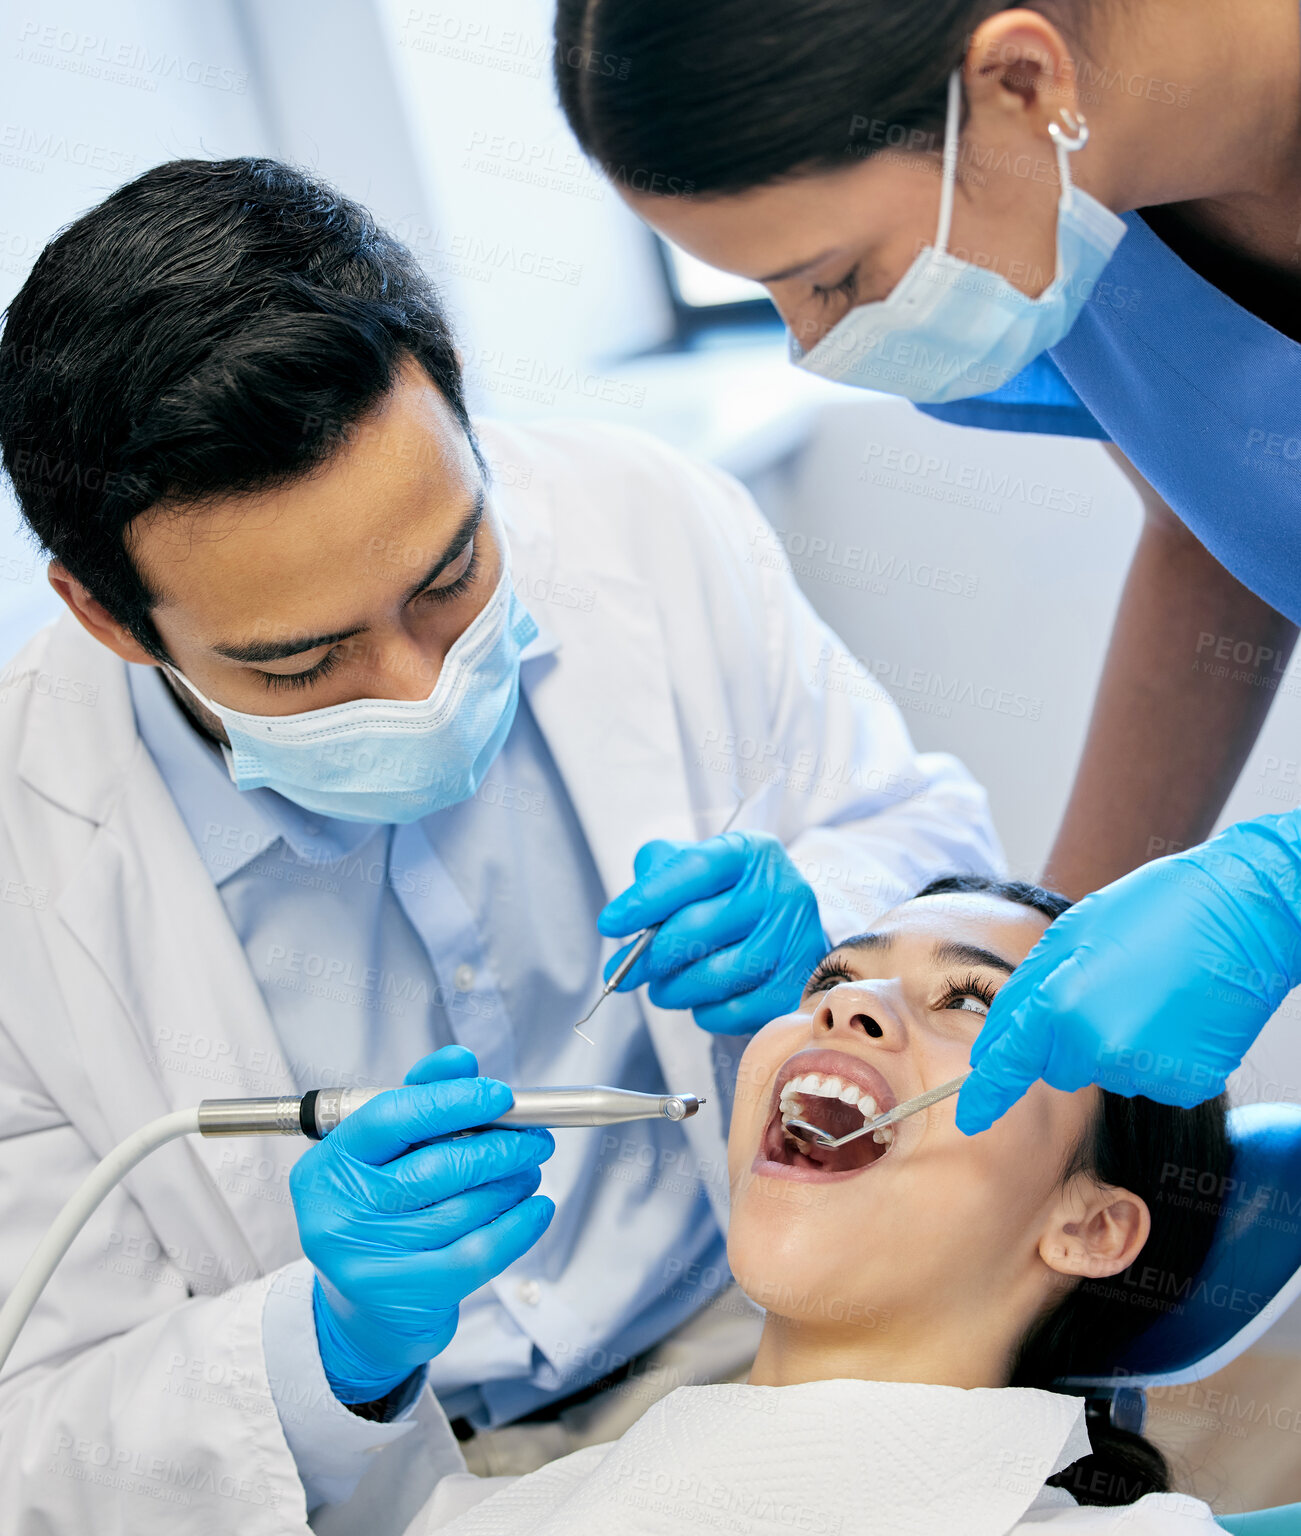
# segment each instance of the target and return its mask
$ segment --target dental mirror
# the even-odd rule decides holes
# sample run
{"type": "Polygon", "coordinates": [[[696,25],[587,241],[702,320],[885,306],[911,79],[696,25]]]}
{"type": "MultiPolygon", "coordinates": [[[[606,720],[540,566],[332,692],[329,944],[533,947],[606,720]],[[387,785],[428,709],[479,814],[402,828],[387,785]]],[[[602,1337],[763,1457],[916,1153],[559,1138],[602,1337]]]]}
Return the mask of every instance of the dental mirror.
{"type": "Polygon", "coordinates": [[[970,1074],[970,1069],[959,1076],[908,1100],[864,1123],[862,1127],[835,1139],[824,1130],[800,1119],[792,1119],[783,1123],[784,1130],[823,1149],[835,1149],[874,1131],[893,1124],[942,1100],[957,1093],[970,1074]]]}

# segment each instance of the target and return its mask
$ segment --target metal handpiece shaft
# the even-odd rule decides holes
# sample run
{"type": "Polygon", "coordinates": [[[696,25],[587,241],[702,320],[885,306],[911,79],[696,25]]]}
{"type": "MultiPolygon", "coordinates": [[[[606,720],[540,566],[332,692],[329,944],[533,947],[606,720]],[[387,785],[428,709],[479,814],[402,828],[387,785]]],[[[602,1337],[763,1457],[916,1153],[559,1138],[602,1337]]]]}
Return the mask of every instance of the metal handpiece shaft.
{"type": "MultiPolygon", "coordinates": [[[[578,1085],[515,1090],[513,1107],[491,1124],[506,1126],[576,1127],[606,1125],[639,1119],[662,1118],[677,1121],[693,1116],[705,1100],[693,1094],[651,1094],[596,1085],[578,1085]]],[[[340,1122],[386,1089],[380,1087],[313,1090],[301,1096],[203,1101],[199,1107],[199,1132],[205,1136],[282,1135],[300,1134],[318,1140],[337,1127],[340,1122]]]]}
{"type": "Polygon", "coordinates": [[[659,1095],[599,1086],[575,1086],[516,1090],[514,1106],[495,1121],[493,1125],[563,1127],[608,1125],[637,1119],[664,1118],[676,1121],[693,1116],[704,1100],[692,1094],[659,1095]]]}

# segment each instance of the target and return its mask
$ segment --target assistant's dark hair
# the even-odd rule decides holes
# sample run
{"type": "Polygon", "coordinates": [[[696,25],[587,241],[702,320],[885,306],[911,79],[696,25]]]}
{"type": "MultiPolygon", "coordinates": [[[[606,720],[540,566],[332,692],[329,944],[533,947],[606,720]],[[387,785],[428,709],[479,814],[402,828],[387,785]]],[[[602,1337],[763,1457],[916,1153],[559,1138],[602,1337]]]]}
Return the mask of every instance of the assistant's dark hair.
{"type": "MultiPolygon", "coordinates": [[[[807,172],[841,167],[884,149],[938,148],[944,122],[947,76],[964,61],[971,35],[989,16],[1007,8],[1000,0],[558,0],[552,62],[561,103],[580,145],[612,175],[618,172],[650,191],[687,188],[697,195],[732,193],[807,172]]],[[[1089,8],[1075,0],[1041,1],[1034,6],[1062,26],[1089,8]]]]}
{"type": "MultiPolygon", "coordinates": [[[[1212,1243],[1220,1213],[1219,1198],[1188,1199],[1186,1173],[1193,1172],[1193,1188],[1226,1189],[1233,1162],[1223,1095],[1186,1110],[1140,1097],[1124,1097],[1103,1090],[1097,1118],[1063,1162],[1062,1184],[1081,1173],[1107,1186],[1127,1189],[1144,1200],[1152,1217],[1150,1235],[1135,1263],[1121,1275],[1075,1282],[1057,1306],[1039,1318],[1021,1342],[1008,1385],[1056,1390],[1062,1378],[1105,1375],[1118,1364],[1128,1344],[1189,1296],[1212,1243]]],[[[1089,1431],[1093,1453],[1048,1481],[1067,1489],[1080,1504],[1121,1505],[1170,1488],[1170,1471],[1161,1452],[1144,1437],[1113,1426],[1105,1413],[1090,1414],[1089,1431]]],[[[1053,920],[1072,904],[1063,896],[1024,882],[1000,882],[964,875],[933,880],[918,896],[981,891],[1040,911],[1053,920]]]]}
{"type": "Polygon", "coordinates": [[[474,445],[454,342],[437,294],[408,249],[381,229],[366,210],[308,174],[267,158],[184,160],[161,164],[129,182],[58,234],[45,248],[9,308],[0,342],[0,451],[24,515],[44,546],[155,656],[165,659],[150,613],[154,600],[123,542],[131,519],[157,503],[196,508],[213,497],[266,490],[315,470],[342,444],[350,427],[386,395],[408,356],[424,368],[474,445]]]}

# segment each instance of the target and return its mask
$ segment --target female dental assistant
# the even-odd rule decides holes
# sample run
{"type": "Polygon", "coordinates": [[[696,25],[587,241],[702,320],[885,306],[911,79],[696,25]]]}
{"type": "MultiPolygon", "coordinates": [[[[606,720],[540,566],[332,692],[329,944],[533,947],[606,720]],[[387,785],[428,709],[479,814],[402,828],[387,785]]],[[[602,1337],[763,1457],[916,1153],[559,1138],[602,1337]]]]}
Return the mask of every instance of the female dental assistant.
{"type": "Polygon", "coordinates": [[[1050,872],[1071,893],[1103,886],[1056,924],[1002,992],[971,1055],[977,1070],[958,1101],[959,1126],[984,1129],[1040,1077],[1067,1091],[1091,1083],[1185,1105],[1215,1094],[1301,972],[1301,813],[1238,824],[1213,840],[1102,883],[1156,853],[1205,837],[1254,740],[1301,620],[1301,22],[1296,1],[1066,0],[1029,10],[950,0],[560,0],[555,61],[562,101],[579,139],[642,218],[708,263],[764,282],[790,328],[797,364],[830,379],[904,395],[950,421],[1110,439],[1141,490],[1148,518],[1125,589],[1086,750],[1050,872]],[[1204,662],[1218,651],[1251,655],[1266,678],[1226,678],[1204,662]]]}

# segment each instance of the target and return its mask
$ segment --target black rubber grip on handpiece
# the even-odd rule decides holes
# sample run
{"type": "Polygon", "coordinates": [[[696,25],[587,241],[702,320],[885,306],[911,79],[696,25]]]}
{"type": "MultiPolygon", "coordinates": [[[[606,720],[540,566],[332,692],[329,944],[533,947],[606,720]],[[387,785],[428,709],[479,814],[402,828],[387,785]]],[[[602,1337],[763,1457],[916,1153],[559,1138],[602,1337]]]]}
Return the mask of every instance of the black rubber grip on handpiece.
{"type": "Polygon", "coordinates": [[[315,1111],[319,1090],[311,1089],[301,1097],[299,1108],[299,1121],[301,1130],[304,1136],[318,1142],[322,1138],[317,1128],[315,1111]]]}

